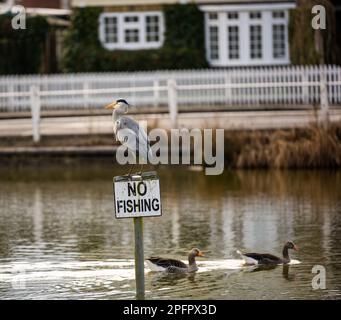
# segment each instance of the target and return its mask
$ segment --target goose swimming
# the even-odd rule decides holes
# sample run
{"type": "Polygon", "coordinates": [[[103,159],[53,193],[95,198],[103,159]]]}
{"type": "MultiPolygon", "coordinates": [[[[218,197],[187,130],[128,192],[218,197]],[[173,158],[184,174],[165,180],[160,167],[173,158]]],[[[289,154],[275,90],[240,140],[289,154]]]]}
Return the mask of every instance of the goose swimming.
{"type": "Polygon", "coordinates": [[[194,272],[198,270],[195,258],[205,256],[198,248],[194,248],[188,253],[188,258],[189,264],[187,265],[183,262],[179,260],[166,258],[156,257],[151,257],[146,260],[149,267],[152,271],[172,273],[181,273],[194,272]]]}
{"type": "Polygon", "coordinates": [[[241,255],[246,265],[259,265],[257,264],[268,265],[287,264],[291,261],[290,259],[288,250],[291,249],[298,251],[298,247],[291,241],[289,241],[285,243],[285,244],[282,251],[283,258],[278,257],[271,254],[263,253],[245,253],[238,250],[237,252],[241,255]]]}

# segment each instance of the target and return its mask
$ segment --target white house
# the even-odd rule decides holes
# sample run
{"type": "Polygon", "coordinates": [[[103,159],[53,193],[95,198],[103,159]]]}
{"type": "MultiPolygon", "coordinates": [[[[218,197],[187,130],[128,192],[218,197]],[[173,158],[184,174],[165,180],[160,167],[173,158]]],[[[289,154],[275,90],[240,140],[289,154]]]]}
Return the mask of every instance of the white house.
{"type": "MultiPolygon", "coordinates": [[[[195,0],[194,1],[205,14],[205,34],[206,56],[210,65],[219,67],[234,66],[283,65],[290,63],[288,34],[289,9],[295,8],[296,4],[294,0],[195,0]]],[[[99,38],[103,47],[109,50],[135,50],[160,48],[163,44],[164,39],[165,23],[161,5],[177,3],[185,3],[189,1],[162,0],[72,0],[72,7],[94,6],[105,8],[99,19],[99,38]]]]}

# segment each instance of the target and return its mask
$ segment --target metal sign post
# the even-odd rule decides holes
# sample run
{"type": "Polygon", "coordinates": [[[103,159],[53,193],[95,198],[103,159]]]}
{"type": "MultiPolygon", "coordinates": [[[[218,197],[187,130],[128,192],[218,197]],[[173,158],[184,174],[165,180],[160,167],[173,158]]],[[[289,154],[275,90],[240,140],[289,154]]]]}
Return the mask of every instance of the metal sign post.
{"type": "Polygon", "coordinates": [[[114,199],[115,215],[117,219],[126,218],[133,218],[134,222],[135,252],[135,267],[136,289],[136,298],[142,301],[145,297],[144,266],[143,230],[143,217],[161,216],[162,212],[161,203],[159,181],[156,172],[152,172],[145,172],[140,175],[124,176],[120,176],[114,177],[114,199]]]}
{"type": "Polygon", "coordinates": [[[136,291],[136,298],[139,300],[145,300],[145,290],[144,267],[144,258],[143,235],[143,217],[139,217],[134,219],[134,225],[135,247],[135,269],[136,291]]]}

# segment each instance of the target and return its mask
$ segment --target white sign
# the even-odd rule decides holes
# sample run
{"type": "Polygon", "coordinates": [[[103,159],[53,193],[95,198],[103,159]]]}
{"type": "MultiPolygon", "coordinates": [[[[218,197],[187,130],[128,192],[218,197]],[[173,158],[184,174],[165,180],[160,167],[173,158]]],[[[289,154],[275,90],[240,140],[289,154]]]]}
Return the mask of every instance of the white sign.
{"type": "Polygon", "coordinates": [[[115,213],[116,218],[150,217],[155,216],[161,216],[162,212],[160,194],[159,180],[156,178],[137,181],[131,180],[122,181],[114,181],[114,191],[115,213]]]}

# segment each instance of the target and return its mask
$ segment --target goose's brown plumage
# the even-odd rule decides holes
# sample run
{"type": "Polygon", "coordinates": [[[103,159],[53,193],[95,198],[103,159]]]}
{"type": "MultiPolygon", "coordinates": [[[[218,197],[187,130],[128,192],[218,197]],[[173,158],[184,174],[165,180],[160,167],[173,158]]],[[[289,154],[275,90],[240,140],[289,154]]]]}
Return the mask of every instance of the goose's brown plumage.
{"type": "Polygon", "coordinates": [[[169,273],[181,273],[194,272],[198,270],[198,268],[196,264],[195,257],[199,256],[203,256],[203,253],[198,249],[194,248],[189,252],[188,257],[189,264],[188,266],[183,262],[179,260],[159,257],[151,257],[146,260],[149,266],[152,271],[161,271],[169,273]]]}
{"type": "Polygon", "coordinates": [[[292,249],[298,252],[298,248],[293,242],[289,241],[287,242],[286,242],[283,248],[282,255],[283,253],[283,258],[278,257],[270,254],[264,253],[249,253],[239,252],[242,256],[245,261],[246,264],[261,264],[265,265],[276,264],[286,264],[290,262],[290,258],[289,256],[288,249],[292,249]]]}
{"type": "Polygon", "coordinates": [[[160,267],[167,268],[172,266],[180,268],[187,268],[187,265],[183,262],[179,260],[173,259],[169,259],[158,257],[150,257],[148,260],[154,264],[158,265],[160,267]]]}

